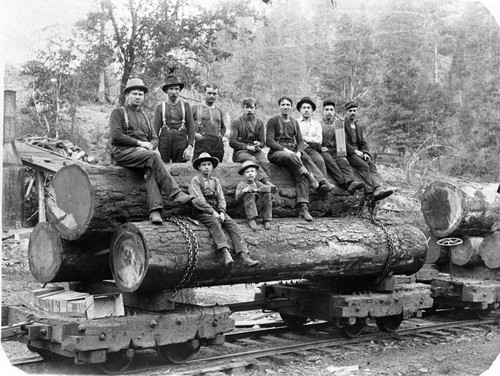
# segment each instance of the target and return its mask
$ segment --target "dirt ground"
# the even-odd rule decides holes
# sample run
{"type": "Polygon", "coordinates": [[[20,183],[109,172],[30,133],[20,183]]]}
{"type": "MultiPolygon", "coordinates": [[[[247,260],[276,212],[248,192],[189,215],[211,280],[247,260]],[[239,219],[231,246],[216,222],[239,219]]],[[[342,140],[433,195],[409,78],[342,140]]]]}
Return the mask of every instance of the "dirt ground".
{"type": "MultiPolygon", "coordinates": [[[[417,338],[371,344],[361,350],[346,349],[337,355],[310,356],[298,359],[284,366],[276,366],[260,373],[267,375],[395,375],[399,376],[422,375],[439,375],[468,376],[479,375],[488,369],[500,352],[500,328],[496,326],[490,328],[468,331],[446,339],[421,339],[417,338]]],[[[2,242],[2,305],[14,304],[25,301],[29,290],[41,287],[41,284],[35,281],[29,271],[27,256],[28,239],[15,240],[10,239],[2,242]]],[[[195,290],[197,303],[201,304],[228,303],[252,300],[255,290],[255,285],[236,285],[229,287],[200,288],[195,290]]],[[[11,359],[33,355],[25,347],[17,342],[3,341],[2,346],[7,358],[11,359]]],[[[235,314],[235,320],[249,320],[259,315],[258,310],[235,314]]],[[[500,375],[500,364],[490,375],[500,375]]],[[[9,365],[8,361],[2,356],[2,366],[9,365]]],[[[9,375],[17,369],[10,370],[9,375]]]]}

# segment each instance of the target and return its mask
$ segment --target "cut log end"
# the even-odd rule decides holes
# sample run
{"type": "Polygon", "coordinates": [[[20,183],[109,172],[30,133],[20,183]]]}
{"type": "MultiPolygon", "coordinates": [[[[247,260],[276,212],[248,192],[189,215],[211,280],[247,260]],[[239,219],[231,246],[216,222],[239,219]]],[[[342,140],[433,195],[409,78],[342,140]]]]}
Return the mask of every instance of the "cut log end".
{"type": "Polygon", "coordinates": [[[458,266],[462,266],[469,265],[467,266],[477,265],[481,263],[479,256],[479,247],[483,239],[484,238],[478,237],[474,237],[462,236],[461,238],[463,242],[462,244],[456,246],[451,249],[451,260],[453,264],[458,266]]]}
{"type": "Polygon", "coordinates": [[[457,187],[449,183],[437,181],[428,186],[423,194],[421,208],[426,224],[432,233],[439,237],[445,237],[453,233],[458,227],[462,219],[463,209],[462,203],[463,197],[461,190],[457,187]]]}
{"type": "Polygon", "coordinates": [[[115,281],[120,290],[126,292],[134,292],[140,287],[148,269],[148,251],[141,234],[137,227],[131,224],[126,224],[120,230],[115,233],[111,242],[110,264],[112,274],[115,281]]]}
{"type": "Polygon", "coordinates": [[[479,247],[479,254],[485,265],[489,268],[500,268],[500,231],[496,231],[484,238],[479,247]]]}
{"type": "Polygon", "coordinates": [[[70,165],[62,168],[55,174],[46,197],[46,207],[48,220],[56,229],[62,238],[68,240],[73,240],[77,239],[86,231],[88,224],[92,217],[94,209],[93,190],[91,183],[86,172],[80,167],[76,165],[70,165]]]}
{"type": "Polygon", "coordinates": [[[40,222],[35,227],[31,233],[28,248],[28,256],[30,272],[36,281],[43,283],[51,282],[56,276],[58,274],[62,256],[61,252],[62,248],[61,240],[57,232],[52,225],[46,222],[40,222]]]}

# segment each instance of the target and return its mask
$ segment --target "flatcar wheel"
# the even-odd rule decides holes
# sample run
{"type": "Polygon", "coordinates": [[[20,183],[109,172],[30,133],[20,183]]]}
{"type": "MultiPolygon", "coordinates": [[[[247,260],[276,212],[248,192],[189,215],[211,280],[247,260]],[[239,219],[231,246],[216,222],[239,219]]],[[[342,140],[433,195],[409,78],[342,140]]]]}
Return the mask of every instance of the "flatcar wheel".
{"type": "Polygon", "coordinates": [[[351,325],[347,325],[342,327],[342,330],[345,336],[349,338],[355,338],[359,336],[363,330],[365,326],[365,321],[366,320],[362,319],[361,320],[357,320],[355,324],[351,325]]]}
{"type": "Polygon", "coordinates": [[[195,340],[177,344],[171,344],[157,347],[157,352],[159,357],[164,363],[175,364],[181,364],[185,362],[190,356],[199,350],[200,344],[198,340],[195,340]]]}
{"type": "Polygon", "coordinates": [[[54,353],[47,349],[42,349],[34,347],[27,345],[28,349],[33,352],[35,352],[41,357],[45,360],[52,361],[62,361],[70,359],[66,357],[59,354],[54,353]]]}
{"type": "Polygon", "coordinates": [[[403,320],[403,316],[401,314],[399,315],[388,316],[382,317],[377,317],[375,318],[376,324],[380,331],[388,333],[392,333],[399,329],[400,325],[403,320]]]}
{"type": "Polygon", "coordinates": [[[482,320],[486,319],[489,314],[491,313],[492,309],[490,308],[485,308],[487,309],[479,310],[475,310],[473,311],[475,316],[479,319],[482,320]]]}
{"type": "Polygon", "coordinates": [[[125,351],[120,351],[118,352],[112,352],[107,354],[107,358],[105,362],[96,364],[96,367],[105,374],[112,375],[121,373],[127,369],[133,361],[133,357],[127,357],[125,351]]]}
{"type": "Polygon", "coordinates": [[[299,327],[303,325],[307,322],[307,317],[296,316],[290,314],[280,313],[280,315],[282,319],[288,327],[299,327]]]}

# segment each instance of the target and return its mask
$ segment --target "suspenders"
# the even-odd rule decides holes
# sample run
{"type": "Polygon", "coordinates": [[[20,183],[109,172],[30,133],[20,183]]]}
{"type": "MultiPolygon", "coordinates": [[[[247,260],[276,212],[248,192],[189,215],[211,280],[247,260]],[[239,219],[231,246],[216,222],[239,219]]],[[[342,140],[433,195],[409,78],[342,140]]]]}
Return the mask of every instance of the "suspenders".
{"type": "MultiPolygon", "coordinates": [[[[166,101],[162,101],[162,126],[160,129],[159,134],[161,134],[161,133],[164,128],[168,128],[166,121],[166,101]]],[[[186,116],[185,115],[186,111],[185,110],[185,106],[183,101],[180,101],[181,105],[182,117],[182,122],[181,127],[178,129],[181,130],[185,128],[185,120],[186,116]]]]}
{"type": "MultiPolygon", "coordinates": [[[[124,112],[124,119],[126,126],[126,132],[128,132],[130,127],[130,124],[128,114],[125,107],[122,107],[122,108],[124,112]]],[[[151,133],[152,126],[149,118],[146,114],[142,109],[139,109],[140,113],[144,115],[147,121],[148,127],[148,129],[151,133]]]]}
{"type": "MultiPolygon", "coordinates": [[[[198,116],[197,121],[198,128],[197,130],[198,132],[201,127],[202,129],[202,116],[203,104],[199,104],[196,108],[197,116],[198,116]]],[[[220,117],[220,121],[218,125],[218,131],[220,137],[222,118],[222,111],[219,110],[220,117]]],[[[209,107],[210,117],[210,122],[213,123],[213,121],[211,113],[211,109],[209,107]]]]}

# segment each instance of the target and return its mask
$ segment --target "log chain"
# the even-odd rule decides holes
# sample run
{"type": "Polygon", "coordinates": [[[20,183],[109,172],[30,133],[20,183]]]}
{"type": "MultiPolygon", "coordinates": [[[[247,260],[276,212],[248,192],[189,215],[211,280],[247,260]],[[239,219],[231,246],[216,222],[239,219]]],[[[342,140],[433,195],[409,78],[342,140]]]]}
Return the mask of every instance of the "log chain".
{"type": "Polygon", "coordinates": [[[360,211],[359,210],[360,215],[359,216],[363,218],[367,218],[363,214],[363,208],[368,201],[367,208],[368,218],[373,224],[379,227],[385,232],[386,238],[388,242],[389,250],[388,256],[381,273],[376,279],[375,282],[377,284],[390,275],[390,267],[394,260],[396,252],[396,246],[393,238],[389,233],[387,228],[380,220],[376,219],[376,215],[378,202],[372,199],[368,200],[365,199],[360,211]]]}
{"type": "Polygon", "coordinates": [[[183,275],[177,284],[172,290],[172,297],[175,297],[180,290],[188,287],[194,274],[196,266],[198,259],[198,253],[199,245],[196,236],[190,226],[184,221],[189,218],[173,216],[166,219],[180,227],[181,232],[185,238],[187,243],[188,249],[188,263],[185,271],[183,275]]]}

